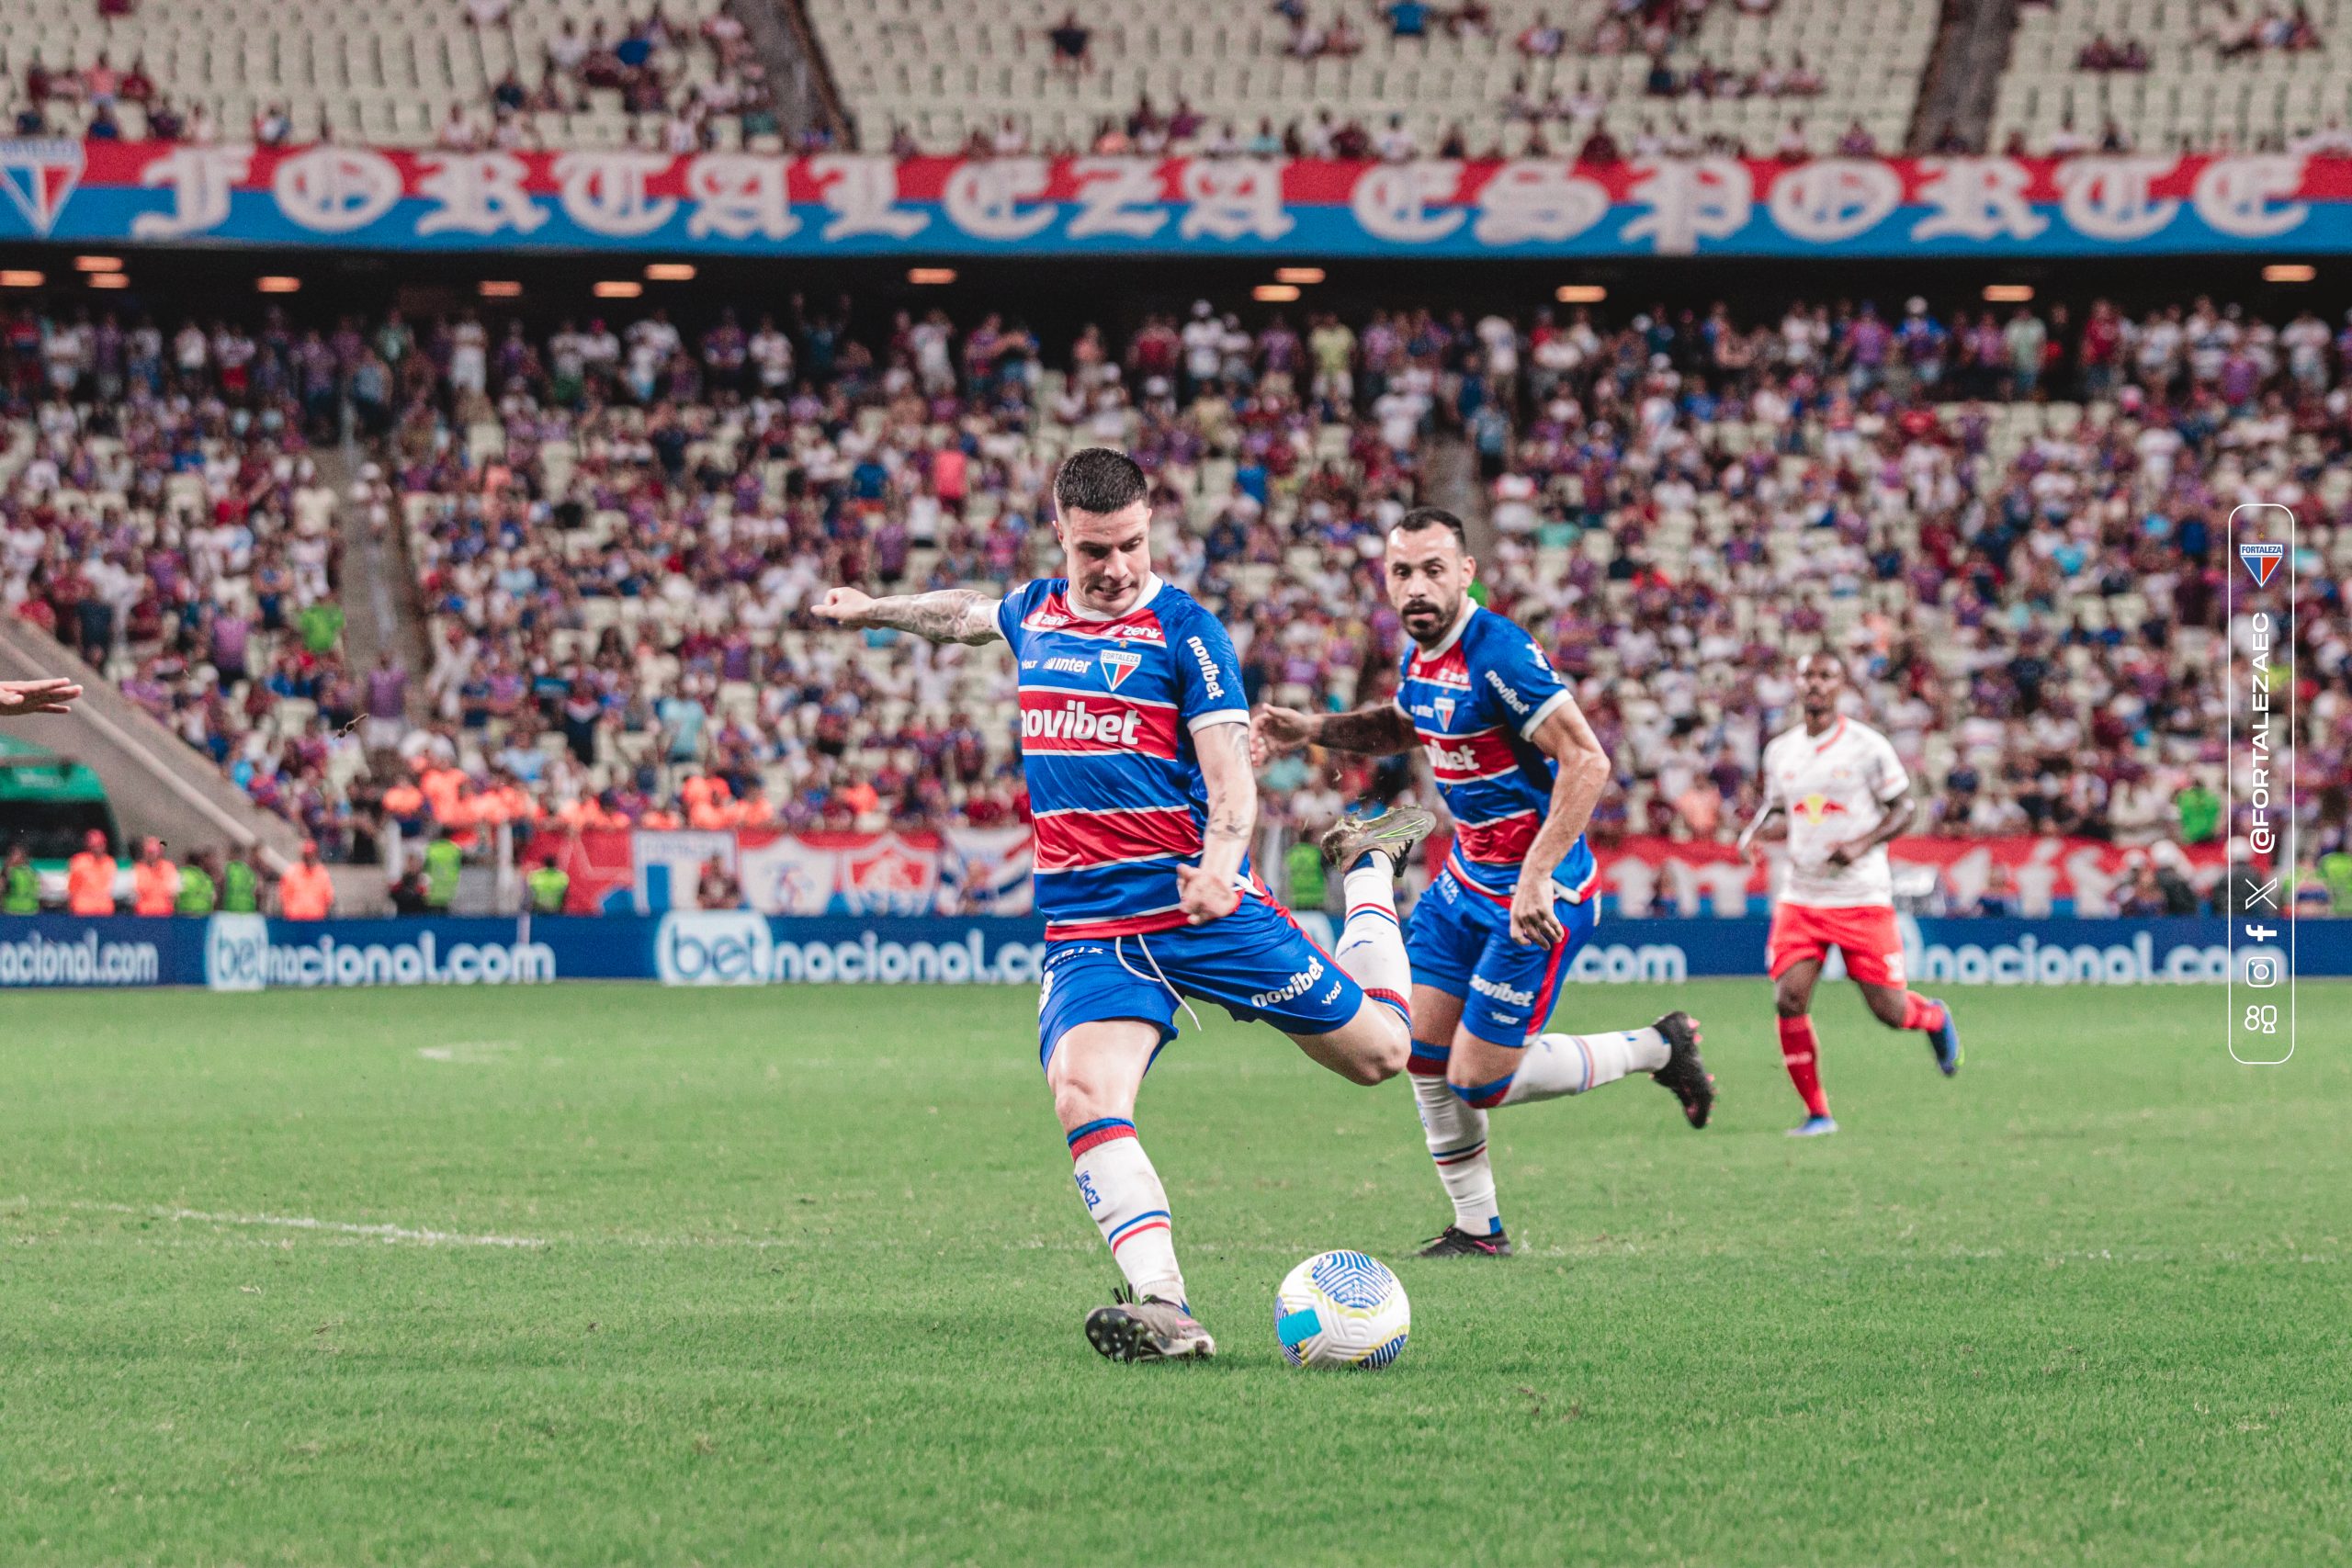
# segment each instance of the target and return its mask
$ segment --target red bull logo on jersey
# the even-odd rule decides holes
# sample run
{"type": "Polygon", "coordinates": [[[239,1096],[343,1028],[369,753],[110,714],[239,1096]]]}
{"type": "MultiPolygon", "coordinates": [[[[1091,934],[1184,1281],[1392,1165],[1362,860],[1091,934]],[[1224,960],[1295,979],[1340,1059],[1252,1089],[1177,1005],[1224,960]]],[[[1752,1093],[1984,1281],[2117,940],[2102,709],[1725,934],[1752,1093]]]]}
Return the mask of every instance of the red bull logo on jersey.
{"type": "Polygon", "coordinates": [[[1139,653],[1123,648],[1118,649],[1103,651],[1098,656],[1109,688],[1114,691],[1140,666],[1142,659],[1139,653]]]}
{"type": "Polygon", "coordinates": [[[1813,823],[1818,823],[1833,817],[1851,814],[1849,807],[1815,792],[1792,803],[1790,807],[1791,815],[1813,823]]]}

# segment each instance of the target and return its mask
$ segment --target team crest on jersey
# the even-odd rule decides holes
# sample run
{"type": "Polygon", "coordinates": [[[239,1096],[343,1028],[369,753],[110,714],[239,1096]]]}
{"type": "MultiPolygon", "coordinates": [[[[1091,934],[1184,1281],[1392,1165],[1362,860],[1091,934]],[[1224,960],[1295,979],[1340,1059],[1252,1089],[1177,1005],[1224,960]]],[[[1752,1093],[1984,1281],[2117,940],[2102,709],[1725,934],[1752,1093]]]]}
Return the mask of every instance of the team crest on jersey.
{"type": "Polygon", "coordinates": [[[1115,650],[1106,650],[1098,655],[1109,689],[1115,691],[1141,664],[1141,655],[1132,650],[1122,648],[1115,650]]]}
{"type": "Polygon", "coordinates": [[[1456,705],[1453,698],[1438,698],[1432,703],[1441,725],[1450,725],[1456,705]]]}
{"type": "Polygon", "coordinates": [[[2267,587],[2285,555],[2285,547],[2277,541],[2245,541],[2239,545],[2240,558],[2257,587],[2267,587]]]}
{"type": "Polygon", "coordinates": [[[37,236],[48,236],[62,209],[78,185],[85,167],[84,152],[80,141],[58,139],[0,141],[0,185],[37,236]]]}

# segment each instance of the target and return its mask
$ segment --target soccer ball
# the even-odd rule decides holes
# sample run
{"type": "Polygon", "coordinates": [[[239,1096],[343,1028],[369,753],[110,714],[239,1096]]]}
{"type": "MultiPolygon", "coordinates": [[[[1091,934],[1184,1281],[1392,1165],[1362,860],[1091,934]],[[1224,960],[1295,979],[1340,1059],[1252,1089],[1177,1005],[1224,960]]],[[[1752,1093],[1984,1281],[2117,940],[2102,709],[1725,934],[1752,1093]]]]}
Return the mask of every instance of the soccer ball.
{"type": "Polygon", "coordinates": [[[1395,1360],[1405,1349],[1410,1324],[1410,1306],[1404,1286],[1388,1268],[1359,1251],[1329,1251],[1306,1259],[1293,1269],[1279,1287],[1274,1311],[1274,1328],[1285,1357],[1293,1365],[1380,1368],[1395,1360]]]}

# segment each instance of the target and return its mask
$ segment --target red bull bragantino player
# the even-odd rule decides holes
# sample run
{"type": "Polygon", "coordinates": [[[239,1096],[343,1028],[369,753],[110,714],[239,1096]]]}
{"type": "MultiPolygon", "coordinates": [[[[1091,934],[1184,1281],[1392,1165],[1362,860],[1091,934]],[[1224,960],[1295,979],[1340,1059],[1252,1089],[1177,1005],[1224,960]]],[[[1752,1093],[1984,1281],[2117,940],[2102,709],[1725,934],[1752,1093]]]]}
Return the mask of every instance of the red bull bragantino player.
{"type": "MultiPolygon", "coordinates": [[[[1461,520],[1436,507],[1409,511],[1387,536],[1383,568],[1388,594],[1409,639],[1396,698],[1344,714],[1313,715],[1269,705],[1256,719],[1256,759],[1307,743],[1373,754],[1423,750],[1457,831],[1444,868],[1413,908],[1408,946],[1412,976],[1412,1077],[1428,1146],[1455,1216],[1421,1256],[1500,1257],[1512,1251],[1499,1213],[1486,1132],[1490,1110],[1585,1092],[1640,1070],[1672,1090],[1692,1128],[1706,1124],[1714,1097],[1693,1019],[1677,1010],[1641,1029],[1585,1036],[1543,1032],[1570,962],[1596,927],[1599,870],[1583,831],[1611,774],[1607,757],[1570,694],[1528,632],[1469,597],[1476,570],[1461,520]]],[[[1374,897],[1385,884],[1351,869],[1347,887],[1351,919],[1361,885],[1374,897]]]]}
{"type": "Polygon", "coordinates": [[[1055,479],[1056,523],[1068,576],[1025,583],[1001,601],[961,588],[878,600],[849,587],[830,590],[813,614],[845,626],[898,627],[940,642],[1008,641],[1017,660],[1023,766],[1035,807],[1035,901],[1046,922],[1039,1020],[1041,1061],[1065,1132],[1077,1189],[1127,1283],[1126,1297],[1089,1314],[1084,1329],[1094,1348],[1115,1361],[1208,1357],[1215,1345],[1186,1303],[1166,1190],[1136,1135],[1133,1107],[1185,996],[1219,1003],[1238,1019],[1271,1021],[1318,1063],[1359,1084],[1376,1084],[1399,1072],[1408,1059],[1408,964],[1394,902],[1394,867],[1434,823],[1427,812],[1401,811],[1344,827],[1325,848],[1366,871],[1349,879],[1351,908],[1335,954],[1318,948],[1250,872],[1247,852],[1257,813],[1247,707],[1233,644],[1213,615],[1150,570],[1148,483],[1126,455],[1099,446],[1072,454],[1055,479]]]}
{"type": "Polygon", "coordinates": [[[1775,738],[1762,753],[1764,799],[1738,842],[1745,856],[1775,817],[1786,818],[1787,874],[1776,897],[1768,941],[1768,969],[1774,979],[1782,1060],[1808,1113],[1791,1136],[1819,1136],[1838,1131],[1818,1077],[1818,1039],[1808,1010],[1827,951],[1838,948],[1874,1016],[1890,1028],[1924,1032],[1946,1077],[1956,1073],[1962,1060],[1959,1034],[1948,1006],[1907,990],[1885,846],[1910,824],[1916,810],[1907,773],[1885,736],[1838,710],[1847,673],[1838,656],[1817,651],[1800,660],[1796,675],[1803,722],[1775,738]]]}

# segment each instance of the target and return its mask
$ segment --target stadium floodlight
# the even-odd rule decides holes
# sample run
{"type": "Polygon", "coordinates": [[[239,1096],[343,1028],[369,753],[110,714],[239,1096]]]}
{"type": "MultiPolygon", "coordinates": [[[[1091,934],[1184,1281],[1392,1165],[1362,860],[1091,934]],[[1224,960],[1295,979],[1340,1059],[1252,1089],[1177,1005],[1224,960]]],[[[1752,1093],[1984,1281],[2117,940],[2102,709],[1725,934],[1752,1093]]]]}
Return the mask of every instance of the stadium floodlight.
{"type": "Polygon", "coordinates": [[[1982,291],[1982,299],[1988,303],[2029,303],[2035,298],[2033,286],[2021,284],[1993,284],[1985,286],[1982,291]]]}
{"type": "Polygon", "coordinates": [[[695,280],[698,269],[691,263],[652,263],[643,268],[646,280],[659,282],[684,282],[695,280]]]}
{"type": "Polygon", "coordinates": [[[941,286],[951,285],[956,281],[957,274],[955,269],[944,267],[911,267],[907,274],[908,284],[918,286],[941,286]]]}
{"type": "Polygon", "coordinates": [[[1555,299],[1559,303],[1573,304],[1595,304],[1604,302],[1609,296],[1605,286],[1594,284],[1570,284],[1560,286],[1555,291],[1555,299]]]}
{"type": "Polygon", "coordinates": [[[118,256],[96,254],[76,255],[74,262],[74,269],[85,274],[119,274],[123,269],[123,260],[118,256]]]}
{"type": "Polygon", "coordinates": [[[45,276],[40,271],[29,269],[0,269],[0,287],[22,288],[39,288],[45,282],[45,276]]]}
{"type": "Polygon", "coordinates": [[[643,293],[643,285],[634,279],[601,280],[594,284],[592,292],[596,299],[636,299],[643,293]]]}
{"type": "Polygon", "coordinates": [[[2277,284],[2301,284],[2312,282],[2316,276],[2316,267],[2308,264],[2273,264],[2264,266],[2261,276],[2264,282],[2277,284]]]}
{"type": "Polygon", "coordinates": [[[488,299],[511,299],[520,297],[524,291],[522,283],[515,280],[482,280],[477,285],[480,296],[488,299]]]}
{"type": "Polygon", "coordinates": [[[89,275],[87,281],[92,288],[107,289],[122,289],[130,287],[130,280],[127,274],[119,272],[89,275]]]}
{"type": "Polygon", "coordinates": [[[286,275],[265,275],[256,280],[257,291],[266,294],[291,294],[300,290],[301,281],[299,277],[286,275]]]}
{"type": "Polygon", "coordinates": [[[1327,276],[1324,268],[1309,266],[1287,266],[1276,269],[1275,277],[1278,283],[1295,285],[1312,285],[1323,283],[1327,276]]]}
{"type": "Polygon", "coordinates": [[[1261,302],[1288,302],[1299,299],[1301,289],[1294,284],[1281,283],[1257,286],[1252,292],[1253,299],[1261,302]]]}

